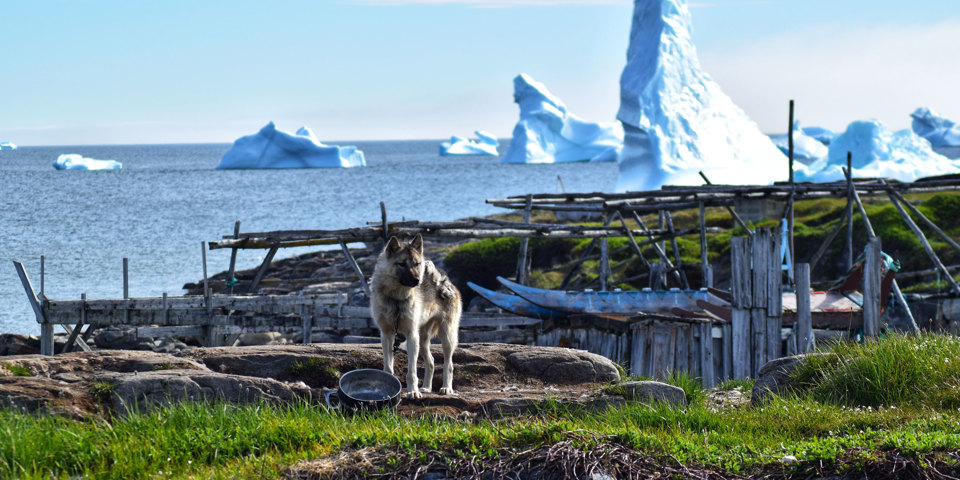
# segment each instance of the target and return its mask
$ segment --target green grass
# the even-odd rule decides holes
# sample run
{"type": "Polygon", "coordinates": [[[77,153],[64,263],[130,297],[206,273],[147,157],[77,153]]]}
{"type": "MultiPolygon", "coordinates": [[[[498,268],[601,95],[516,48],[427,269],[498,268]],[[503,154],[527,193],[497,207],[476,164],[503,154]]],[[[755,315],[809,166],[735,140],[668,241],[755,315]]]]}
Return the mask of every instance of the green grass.
{"type": "Polygon", "coordinates": [[[820,401],[851,407],[865,407],[919,405],[954,410],[960,408],[960,338],[938,334],[924,334],[917,337],[893,334],[875,342],[834,344],[826,350],[836,355],[813,358],[804,365],[796,376],[801,388],[820,401]]]}
{"type": "MultiPolygon", "coordinates": [[[[391,412],[344,415],[306,404],[292,406],[203,404],[186,403],[143,414],[107,419],[80,420],[0,410],[0,478],[39,478],[275,478],[296,461],[314,459],[346,450],[371,447],[386,457],[420,455],[427,451],[440,451],[452,459],[495,458],[562,442],[574,442],[585,450],[603,442],[619,444],[651,456],[730,473],[748,474],[795,468],[805,472],[817,465],[852,464],[879,459],[890,451],[920,459],[943,452],[960,452],[960,402],[957,395],[960,376],[960,339],[942,335],[924,335],[919,337],[889,336],[875,343],[834,345],[829,348],[835,355],[810,361],[795,377],[803,388],[784,398],[775,398],[759,407],[711,409],[697,380],[684,373],[672,375],[667,381],[684,389],[691,403],[683,409],[635,404],[595,412],[547,401],[538,414],[500,420],[467,421],[434,417],[404,417],[391,412]],[[786,455],[797,457],[797,463],[787,467],[779,462],[786,455]]],[[[720,389],[749,388],[752,381],[721,384],[720,389]]],[[[110,384],[101,384],[97,391],[106,396],[113,391],[110,384]]]]}
{"type": "Polygon", "coordinates": [[[32,376],[33,374],[29,367],[23,365],[17,364],[4,364],[3,366],[15,376],[32,376]]]}
{"type": "Polygon", "coordinates": [[[752,472],[792,454],[802,462],[830,461],[856,448],[868,454],[893,448],[909,454],[960,448],[960,419],[956,413],[917,407],[903,408],[854,409],[807,400],[775,400],[761,408],[744,408],[713,412],[696,402],[683,411],[664,407],[635,405],[594,413],[554,408],[539,416],[528,416],[501,421],[462,422],[450,419],[401,417],[390,412],[345,416],[305,405],[286,407],[183,404],[148,414],[115,419],[81,421],[57,417],[41,417],[10,411],[0,413],[0,477],[39,478],[82,476],[88,478],[274,478],[295,461],[321,457],[348,448],[370,447],[413,454],[423,450],[444,450],[455,456],[494,456],[504,449],[529,449],[578,437],[585,448],[598,439],[612,441],[658,456],[672,456],[683,463],[706,465],[729,472],[752,472]]]}

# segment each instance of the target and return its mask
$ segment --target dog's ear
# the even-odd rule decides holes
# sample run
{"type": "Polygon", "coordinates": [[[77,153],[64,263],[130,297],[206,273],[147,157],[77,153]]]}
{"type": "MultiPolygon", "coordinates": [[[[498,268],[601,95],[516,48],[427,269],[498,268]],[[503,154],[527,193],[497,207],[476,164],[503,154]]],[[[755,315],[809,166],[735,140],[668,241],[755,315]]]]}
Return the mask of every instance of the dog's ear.
{"type": "Polygon", "coordinates": [[[400,246],[398,241],[396,237],[391,236],[386,245],[385,250],[388,255],[393,255],[400,251],[400,246]]]}
{"type": "Polygon", "coordinates": [[[411,247],[419,253],[422,254],[423,252],[423,240],[421,234],[418,233],[415,237],[411,243],[411,247]]]}

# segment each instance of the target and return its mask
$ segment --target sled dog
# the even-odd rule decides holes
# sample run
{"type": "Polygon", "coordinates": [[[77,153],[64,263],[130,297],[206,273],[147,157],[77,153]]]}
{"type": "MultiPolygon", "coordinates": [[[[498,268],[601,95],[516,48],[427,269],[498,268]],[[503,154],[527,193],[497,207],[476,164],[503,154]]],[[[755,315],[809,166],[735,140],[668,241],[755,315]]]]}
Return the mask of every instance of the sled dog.
{"type": "Polygon", "coordinates": [[[408,355],[407,389],[409,398],[420,398],[423,392],[431,392],[434,370],[434,360],[430,350],[430,341],[439,335],[442,347],[443,361],[442,387],[438,390],[439,395],[453,394],[452,380],[453,366],[452,357],[458,341],[458,329],[462,310],[460,293],[447,276],[430,261],[424,257],[422,237],[418,234],[411,242],[405,243],[391,237],[379,255],[371,281],[371,295],[370,304],[372,315],[380,329],[383,354],[384,371],[394,374],[394,343],[397,332],[406,337],[406,351],[408,355]],[[424,375],[422,386],[418,388],[417,365],[418,352],[424,363],[424,375]]]}

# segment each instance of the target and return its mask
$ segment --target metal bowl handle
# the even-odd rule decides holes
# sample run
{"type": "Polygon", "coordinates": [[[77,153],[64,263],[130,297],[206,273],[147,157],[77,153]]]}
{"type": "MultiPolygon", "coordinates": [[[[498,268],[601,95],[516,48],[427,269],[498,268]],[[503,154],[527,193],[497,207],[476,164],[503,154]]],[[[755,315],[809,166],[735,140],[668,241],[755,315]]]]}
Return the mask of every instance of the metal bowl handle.
{"type": "Polygon", "coordinates": [[[325,399],[327,407],[332,410],[339,410],[342,405],[339,398],[338,390],[330,390],[325,395],[325,399]],[[332,395],[336,395],[337,399],[337,403],[335,407],[330,400],[332,395]]]}

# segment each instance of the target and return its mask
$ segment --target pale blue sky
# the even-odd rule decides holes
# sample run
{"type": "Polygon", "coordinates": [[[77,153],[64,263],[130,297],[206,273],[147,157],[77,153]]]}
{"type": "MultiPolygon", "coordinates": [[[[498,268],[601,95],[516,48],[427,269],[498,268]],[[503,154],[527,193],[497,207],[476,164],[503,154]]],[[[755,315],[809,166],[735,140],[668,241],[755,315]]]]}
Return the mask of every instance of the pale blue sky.
{"type": "MultiPolygon", "coordinates": [[[[0,0],[0,139],[24,145],[227,142],[257,130],[270,119],[289,132],[307,124],[322,141],[443,137],[482,129],[507,138],[519,112],[512,100],[512,77],[526,71],[566,102],[569,109],[588,121],[613,121],[618,105],[618,79],[624,64],[633,3],[623,0],[494,0],[160,1],[0,0]]],[[[855,119],[879,118],[894,128],[906,128],[911,110],[924,105],[960,121],[960,60],[960,3],[956,0],[701,0],[692,3],[695,42],[704,68],[767,133],[785,131],[788,99],[797,99],[797,115],[805,124],[840,129],[855,119]]]]}

